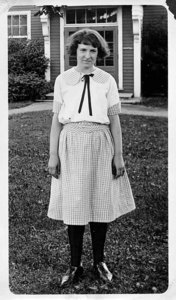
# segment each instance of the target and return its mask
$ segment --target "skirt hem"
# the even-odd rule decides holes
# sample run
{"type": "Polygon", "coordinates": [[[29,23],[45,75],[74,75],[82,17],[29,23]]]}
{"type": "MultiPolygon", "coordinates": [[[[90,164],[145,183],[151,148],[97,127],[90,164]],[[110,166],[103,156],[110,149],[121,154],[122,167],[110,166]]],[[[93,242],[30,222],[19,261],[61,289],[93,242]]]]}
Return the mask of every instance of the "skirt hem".
{"type": "Polygon", "coordinates": [[[135,210],[136,209],[135,205],[133,208],[129,208],[129,209],[116,216],[112,218],[107,220],[107,219],[102,220],[104,219],[99,220],[95,218],[94,219],[90,219],[86,221],[82,222],[69,222],[60,217],[53,216],[52,214],[47,214],[47,217],[54,220],[61,221],[65,224],[68,225],[86,225],[90,223],[90,222],[105,223],[110,223],[114,221],[122,216],[123,216],[135,210]]]}

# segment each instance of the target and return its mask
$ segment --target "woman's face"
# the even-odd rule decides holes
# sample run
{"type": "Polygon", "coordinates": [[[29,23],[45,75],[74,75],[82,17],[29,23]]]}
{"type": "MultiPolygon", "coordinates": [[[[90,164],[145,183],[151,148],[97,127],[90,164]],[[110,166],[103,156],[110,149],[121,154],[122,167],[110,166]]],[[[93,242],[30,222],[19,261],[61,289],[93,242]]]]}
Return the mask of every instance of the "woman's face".
{"type": "Polygon", "coordinates": [[[98,53],[98,49],[93,47],[92,45],[78,44],[77,53],[77,65],[82,69],[90,69],[95,65],[98,53]]]}

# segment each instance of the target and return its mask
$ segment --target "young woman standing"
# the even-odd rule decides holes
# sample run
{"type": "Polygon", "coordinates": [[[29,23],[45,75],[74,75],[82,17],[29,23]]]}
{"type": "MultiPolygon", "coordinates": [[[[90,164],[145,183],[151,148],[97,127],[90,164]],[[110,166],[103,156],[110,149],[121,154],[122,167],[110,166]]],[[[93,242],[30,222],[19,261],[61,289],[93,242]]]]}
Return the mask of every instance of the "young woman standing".
{"type": "Polygon", "coordinates": [[[109,55],[109,49],[106,42],[96,30],[83,29],[73,34],[69,39],[67,47],[70,55],[75,55],[77,59],[77,66],[65,71],[56,78],[54,90],[53,115],[50,137],[50,156],[48,166],[49,172],[52,176],[50,201],[48,213],[49,217],[57,220],[61,220],[68,225],[68,232],[71,254],[71,261],[68,269],[61,279],[61,286],[75,282],[81,277],[83,270],[81,259],[84,230],[86,224],[90,224],[94,262],[93,269],[95,275],[106,281],[111,281],[113,277],[104,260],[104,247],[108,224],[120,216],[129,212],[134,209],[135,205],[130,185],[123,160],[121,128],[118,114],[121,110],[117,86],[114,78],[108,73],[96,67],[96,59],[105,57],[109,55]]]}

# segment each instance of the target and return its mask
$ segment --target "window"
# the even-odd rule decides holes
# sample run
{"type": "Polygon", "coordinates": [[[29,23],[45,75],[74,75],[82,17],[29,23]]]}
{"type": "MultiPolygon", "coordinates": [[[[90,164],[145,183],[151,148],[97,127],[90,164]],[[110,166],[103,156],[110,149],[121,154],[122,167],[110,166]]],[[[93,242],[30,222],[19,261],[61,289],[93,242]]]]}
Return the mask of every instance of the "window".
{"type": "Polygon", "coordinates": [[[8,37],[11,38],[25,38],[30,39],[31,37],[31,15],[30,11],[22,11],[18,12],[12,12],[8,13],[8,37]]]}
{"type": "Polygon", "coordinates": [[[89,8],[83,9],[85,8],[77,9],[67,9],[66,14],[66,24],[82,24],[103,23],[113,23],[117,22],[117,9],[116,7],[113,7],[109,8],[89,8]]]}
{"type": "Polygon", "coordinates": [[[101,35],[107,42],[110,50],[110,56],[106,58],[98,59],[97,62],[97,66],[113,66],[114,64],[114,40],[113,31],[111,30],[104,30],[102,31],[98,31],[101,35]]]}

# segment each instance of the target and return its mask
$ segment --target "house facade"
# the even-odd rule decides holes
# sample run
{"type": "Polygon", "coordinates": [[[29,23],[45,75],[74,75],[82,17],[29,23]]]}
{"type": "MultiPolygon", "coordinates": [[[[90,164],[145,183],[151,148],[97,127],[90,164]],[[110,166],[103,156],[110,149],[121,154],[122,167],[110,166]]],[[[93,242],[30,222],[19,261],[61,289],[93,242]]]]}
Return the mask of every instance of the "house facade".
{"type": "Polygon", "coordinates": [[[69,35],[81,28],[91,28],[96,30],[105,38],[109,45],[111,53],[110,57],[98,61],[97,66],[113,75],[117,82],[121,97],[132,98],[130,97],[141,98],[141,58],[142,36],[143,32],[149,23],[164,20],[167,27],[167,11],[166,7],[159,5],[111,5],[96,5],[96,0],[94,5],[74,5],[74,1],[69,5],[58,5],[61,15],[54,13],[34,16],[41,8],[41,6],[32,5],[14,6],[9,9],[8,16],[8,36],[12,38],[20,38],[37,39],[41,38],[44,40],[45,56],[50,59],[50,64],[46,73],[46,80],[54,82],[56,77],[62,72],[74,66],[76,62],[75,58],[68,55],[65,48],[66,41],[69,35]]]}

